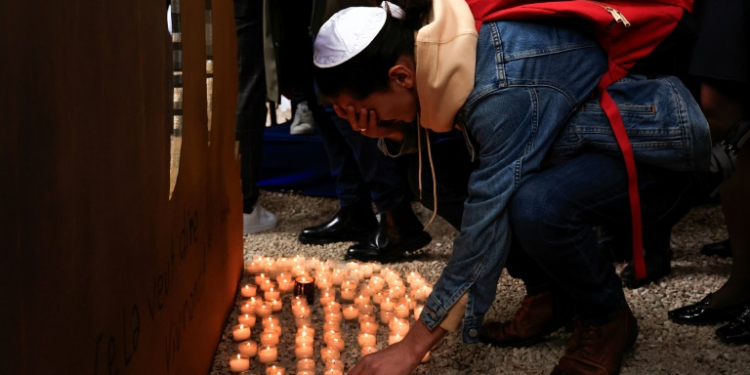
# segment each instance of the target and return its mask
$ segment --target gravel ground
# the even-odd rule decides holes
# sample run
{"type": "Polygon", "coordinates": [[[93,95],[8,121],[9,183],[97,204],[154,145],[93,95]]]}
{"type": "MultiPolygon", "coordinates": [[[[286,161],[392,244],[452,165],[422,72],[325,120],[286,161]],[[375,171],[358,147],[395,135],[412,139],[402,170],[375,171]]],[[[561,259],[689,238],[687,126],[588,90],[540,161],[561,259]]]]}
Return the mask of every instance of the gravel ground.
{"type": "MultiPolygon", "coordinates": [[[[718,341],[713,334],[715,327],[692,327],[675,325],[667,319],[667,310],[698,300],[721,286],[729,272],[731,260],[698,255],[702,245],[724,239],[726,235],[722,213],[718,206],[697,207],[673,229],[672,244],[675,256],[672,273],[662,281],[637,290],[626,290],[627,298],[639,322],[640,334],[634,349],[626,356],[621,374],[750,374],[750,349],[746,346],[728,346],[718,341]]],[[[445,375],[472,374],[548,374],[563,353],[569,334],[562,330],[553,334],[549,340],[529,348],[501,349],[483,344],[464,345],[456,334],[449,334],[433,352],[429,362],[418,367],[413,374],[445,375]]],[[[246,260],[258,255],[277,257],[299,254],[327,259],[341,260],[349,243],[344,243],[321,246],[301,245],[296,237],[303,228],[321,223],[331,217],[338,209],[337,200],[276,193],[264,193],[261,198],[262,205],[279,216],[279,226],[272,231],[245,237],[244,255],[246,260]]],[[[428,229],[433,238],[432,243],[403,261],[389,266],[402,272],[417,270],[430,282],[435,283],[450,254],[452,241],[457,232],[439,218],[428,229]]],[[[511,318],[524,293],[522,283],[504,274],[499,282],[495,303],[485,317],[486,322],[511,318]]],[[[229,318],[215,357],[210,375],[229,375],[228,358],[238,352],[229,334],[238,314],[236,310],[229,318]]],[[[354,324],[343,322],[342,328],[347,336],[346,348],[342,356],[349,370],[356,362],[360,352],[355,338],[358,329],[354,324]]],[[[286,304],[281,320],[284,329],[279,347],[294,348],[293,320],[286,304]]],[[[296,372],[293,349],[286,352],[279,350],[279,359],[291,375],[296,372]]],[[[387,327],[380,326],[378,345],[387,342],[387,327]]],[[[423,222],[427,222],[431,212],[414,205],[423,222]]],[[[265,373],[256,361],[252,369],[259,374],[265,373]]],[[[316,358],[323,339],[316,338],[316,358]]],[[[322,373],[323,365],[319,362],[318,373],[322,373]]],[[[315,335],[322,336],[322,327],[315,335]]],[[[257,329],[252,338],[257,339],[257,329]]]]}

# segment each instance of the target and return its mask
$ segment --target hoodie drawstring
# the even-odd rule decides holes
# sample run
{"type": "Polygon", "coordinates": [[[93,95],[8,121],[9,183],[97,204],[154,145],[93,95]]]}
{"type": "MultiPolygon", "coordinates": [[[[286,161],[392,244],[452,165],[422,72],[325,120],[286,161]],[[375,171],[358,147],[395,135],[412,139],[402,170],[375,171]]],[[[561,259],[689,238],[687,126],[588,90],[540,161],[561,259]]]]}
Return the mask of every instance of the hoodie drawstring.
{"type": "MultiPolygon", "coordinates": [[[[431,170],[431,174],[433,186],[433,211],[432,216],[428,222],[424,227],[424,231],[434,221],[437,215],[438,206],[437,195],[437,184],[433,158],[431,151],[431,145],[429,131],[425,128],[428,156],[431,170]]],[[[418,176],[419,194],[420,202],[422,199],[422,166],[421,131],[421,123],[419,115],[417,115],[417,129],[418,151],[418,176]]]]}

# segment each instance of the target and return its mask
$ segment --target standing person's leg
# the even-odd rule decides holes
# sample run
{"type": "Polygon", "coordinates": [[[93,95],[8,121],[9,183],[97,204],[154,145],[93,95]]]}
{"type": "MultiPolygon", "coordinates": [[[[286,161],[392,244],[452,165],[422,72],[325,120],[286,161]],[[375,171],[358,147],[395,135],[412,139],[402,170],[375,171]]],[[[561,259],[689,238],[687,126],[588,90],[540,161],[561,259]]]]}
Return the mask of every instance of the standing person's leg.
{"type": "Polygon", "coordinates": [[[399,259],[407,252],[415,251],[428,244],[431,240],[430,234],[424,231],[423,225],[414,213],[411,206],[411,198],[405,175],[406,171],[399,167],[399,161],[383,154],[377,146],[377,140],[365,137],[353,130],[347,121],[336,117],[334,121],[340,133],[344,138],[351,149],[357,162],[361,174],[371,194],[372,199],[381,218],[378,228],[367,240],[350,247],[347,251],[346,258],[367,261],[392,262],[399,259]]]}
{"type": "Polygon", "coordinates": [[[243,233],[248,234],[270,229],[276,226],[277,218],[257,203],[259,195],[258,184],[261,165],[263,136],[267,112],[266,103],[266,89],[263,54],[262,20],[263,10],[262,1],[258,0],[245,1],[235,0],[235,20],[238,44],[239,90],[236,117],[236,137],[239,142],[239,151],[241,158],[241,173],[243,200],[243,233]]]}
{"type": "Polygon", "coordinates": [[[305,228],[299,236],[299,242],[306,244],[323,244],[335,242],[356,241],[365,241],[377,228],[378,224],[373,211],[370,193],[361,175],[357,161],[350,147],[337,128],[333,121],[342,121],[330,112],[328,117],[316,122],[316,127],[322,139],[327,154],[331,172],[335,182],[340,209],[332,218],[316,226],[305,228]]]}

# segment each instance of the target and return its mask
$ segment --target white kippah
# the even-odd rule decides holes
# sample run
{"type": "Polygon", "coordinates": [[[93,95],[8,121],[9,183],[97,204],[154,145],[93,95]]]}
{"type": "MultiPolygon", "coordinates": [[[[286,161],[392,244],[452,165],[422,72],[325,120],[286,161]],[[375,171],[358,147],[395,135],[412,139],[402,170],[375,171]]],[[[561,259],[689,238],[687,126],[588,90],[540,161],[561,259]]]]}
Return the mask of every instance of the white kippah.
{"type": "Polygon", "coordinates": [[[330,68],[341,64],[349,60],[364,50],[374,39],[383,27],[389,11],[394,18],[403,19],[405,12],[398,6],[385,0],[380,7],[352,7],[341,10],[335,14],[321,26],[315,41],[313,61],[316,66],[322,68],[330,68]]]}

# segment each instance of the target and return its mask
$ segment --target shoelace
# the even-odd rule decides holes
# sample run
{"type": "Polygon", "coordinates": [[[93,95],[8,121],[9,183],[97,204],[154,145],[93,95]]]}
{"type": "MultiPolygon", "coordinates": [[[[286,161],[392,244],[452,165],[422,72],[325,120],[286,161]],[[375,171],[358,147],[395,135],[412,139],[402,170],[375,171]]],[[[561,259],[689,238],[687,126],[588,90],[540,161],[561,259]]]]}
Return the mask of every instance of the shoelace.
{"type": "MultiPolygon", "coordinates": [[[[435,172],[434,164],[431,152],[431,144],[429,135],[429,131],[425,129],[426,138],[428,155],[431,171],[433,187],[433,211],[432,216],[422,230],[426,230],[436,217],[438,208],[436,175],[435,172]]],[[[419,179],[418,177],[419,194],[420,202],[422,199],[422,192],[423,188],[422,181],[422,164],[421,131],[421,119],[418,111],[417,116],[417,130],[418,152],[418,169],[419,179]]]]}
{"type": "Polygon", "coordinates": [[[569,353],[575,351],[579,351],[586,355],[590,355],[591,354],[589,350],[592,346],[596,345],[596,341],[597,331],[595,326],[582,323],[580,320],[576,319],[575,324],[575,329],[571,338],[571,340],[566,350],[569,353]]]}

